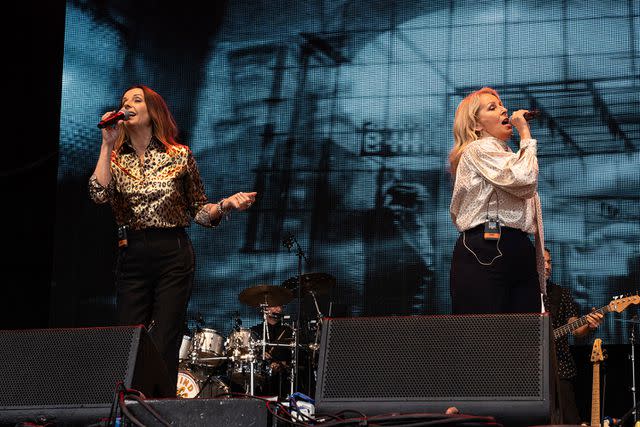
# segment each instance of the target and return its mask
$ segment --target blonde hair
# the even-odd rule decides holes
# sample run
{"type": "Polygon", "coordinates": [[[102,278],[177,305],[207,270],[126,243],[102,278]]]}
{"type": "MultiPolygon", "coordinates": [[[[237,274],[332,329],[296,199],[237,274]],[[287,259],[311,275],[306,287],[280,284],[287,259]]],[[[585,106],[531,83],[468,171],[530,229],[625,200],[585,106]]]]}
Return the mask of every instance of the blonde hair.
{"type": "Polygon", "coordinates": [[[461,157],[468,144],[478,139],[480,135],[475,129],[477,124],[477,113],[481,106],[479,97],[483,94],[490,94],[495,96],[500,99],[497,91],[489,87],[484,87],[469,94],[461,101],[456,110],[453,126],[454,144],[452,149],[449,154],[449,172],[455,177],[458,164],[461,157]]]}

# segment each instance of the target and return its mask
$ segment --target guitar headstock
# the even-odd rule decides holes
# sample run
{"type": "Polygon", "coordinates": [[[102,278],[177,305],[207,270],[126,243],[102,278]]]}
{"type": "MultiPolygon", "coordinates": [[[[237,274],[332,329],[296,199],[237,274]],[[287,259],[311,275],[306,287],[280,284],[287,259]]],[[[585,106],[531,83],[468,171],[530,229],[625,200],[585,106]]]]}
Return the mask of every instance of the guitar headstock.
{"type": "Polygon", "coordinates": [[[614,311],[619,313],[625,310],[629,305],[636,304],[640,304],[640,294],[635,294],[637,295],[632,295],[625,297],[622,295],[613,298],[609,304],[608,304],[610,311],[614,311]]]}
{"type": "Polygon", "coordinates": [[[597,363],[601,362],[605,360],[605,357],[601,346],[602,342],[602,340],[598,338],[593,341],[594,342],[592,350],[591,357],[590,361],[593,363],[597,363]]]}

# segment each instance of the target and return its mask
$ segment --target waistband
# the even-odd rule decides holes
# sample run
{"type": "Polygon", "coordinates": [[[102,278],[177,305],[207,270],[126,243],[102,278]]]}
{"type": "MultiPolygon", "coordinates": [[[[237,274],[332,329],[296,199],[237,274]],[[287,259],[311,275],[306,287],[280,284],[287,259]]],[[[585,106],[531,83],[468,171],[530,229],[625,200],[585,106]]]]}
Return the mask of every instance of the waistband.
{"type": "MultiPolygon", "coordinates": [[[[529,234],[520,229],[501,225],[501,231],[504,232],[511,234],[518,234],[527,235],[529,234]]],[[[468,234],[471,234],[484,233],[484,224],[480,224],[478,225],[473,227],[467,230],[463,230],[468,234]]]]}
{"type": "Polygon", "coordinates": [[[149,236],[147,237],[159,236],[163,236],[182,235],[187,233],[184,227],[171,227],[169,228],[148,228],[136,230],[127,229],[127,237],[142,237],[149,236]]]}

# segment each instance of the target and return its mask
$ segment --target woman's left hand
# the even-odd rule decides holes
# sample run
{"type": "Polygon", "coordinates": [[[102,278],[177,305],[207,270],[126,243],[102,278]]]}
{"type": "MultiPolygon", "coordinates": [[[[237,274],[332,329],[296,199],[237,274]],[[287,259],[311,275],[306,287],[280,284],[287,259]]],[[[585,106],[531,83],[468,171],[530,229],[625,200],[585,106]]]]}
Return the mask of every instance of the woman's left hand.
{"type": "Polygon", "coordinates": [[[223,202],[221,206],[223,210],[228,211],[232,209],[240,211],[248,209],[255,201],[258,192],[240,192],[226,198],[223,202]]]}

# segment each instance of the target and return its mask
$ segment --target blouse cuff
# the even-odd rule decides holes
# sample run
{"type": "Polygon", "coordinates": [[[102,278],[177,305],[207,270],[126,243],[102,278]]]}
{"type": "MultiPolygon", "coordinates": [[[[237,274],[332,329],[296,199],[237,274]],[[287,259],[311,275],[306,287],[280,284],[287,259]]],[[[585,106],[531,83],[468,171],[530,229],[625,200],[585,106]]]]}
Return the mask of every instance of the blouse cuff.
{"type": "Polygon", "coordinates": [[[534,156],[537,155],[537,140],[532,138],[528,138],[526,139],[522,139],[520,142],[520,149],[527,149],[528,151],[532,151],[534,156]]]}
{"type": "Polygon", "coordinates": [[[92,200],[97,203],[103,203],[107,202],[110,198],[111,194],[112,183],[105,187],[98,181],[96,176],[93,174],[89,180],[89,193],[92,200]]]}
{"type": "Polygon", "coordinates": [[[203,226],[208,227],[217,227],[221,221],[221,216],[213,220],[205,204],[201,209],[200,208],[194,218],[197,223],[203,226]]]}

